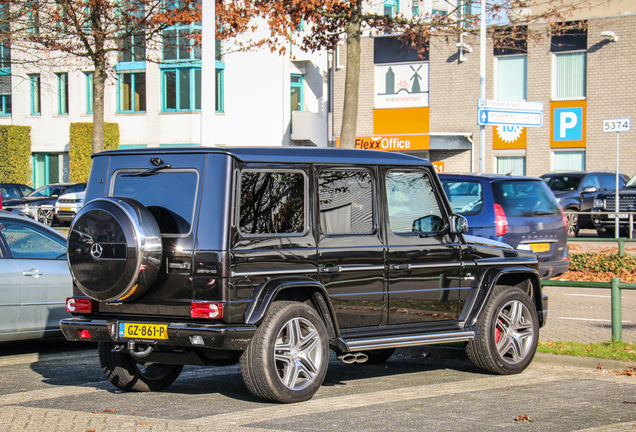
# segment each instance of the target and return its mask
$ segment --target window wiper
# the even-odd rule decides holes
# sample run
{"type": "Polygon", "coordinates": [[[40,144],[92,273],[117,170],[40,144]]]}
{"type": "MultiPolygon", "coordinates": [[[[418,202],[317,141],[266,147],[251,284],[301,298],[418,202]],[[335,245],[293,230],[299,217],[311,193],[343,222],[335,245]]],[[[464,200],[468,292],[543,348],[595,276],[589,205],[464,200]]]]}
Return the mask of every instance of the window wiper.
{"type": "Polygon", "coordinates": [[[142,171],[137,173],[131,174],[123,174],[122,177],[143,177],[147,176],[156,175],[160,170],[173,168],[169,164],[165,164],[160,166],[159,166],[142,171]]]}

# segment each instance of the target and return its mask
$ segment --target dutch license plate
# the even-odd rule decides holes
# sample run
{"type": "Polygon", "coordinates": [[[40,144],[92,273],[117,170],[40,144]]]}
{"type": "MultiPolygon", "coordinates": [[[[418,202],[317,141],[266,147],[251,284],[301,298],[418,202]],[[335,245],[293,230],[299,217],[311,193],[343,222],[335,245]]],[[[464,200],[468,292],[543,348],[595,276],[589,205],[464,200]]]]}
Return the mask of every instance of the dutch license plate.
{"type": "Polygon", "coordinates": [[[129,323],[119,323],[119,337],[137,339],[144,339],[163,340],[168,339],[167,330],[167,324],[151,324],[129,323]]]}
{"type": "Polygon", "coordinates": [[[68,211],[72,210],[69,208],[65,208],[63,207],[59,209],[62,211],[68,211]]]}
{"type": "Polygon", "coordinates": [[[531,243],[530,246],[533,252],[546,252],[550,250],[550,243],[531,243]]]}
{"type": "Polygon", "coordinates": [[[617,218],[622,219],[626,219],[629,217],[628,214],[610,214],[607,216],[611,219],[615,219],[617,218]]]}

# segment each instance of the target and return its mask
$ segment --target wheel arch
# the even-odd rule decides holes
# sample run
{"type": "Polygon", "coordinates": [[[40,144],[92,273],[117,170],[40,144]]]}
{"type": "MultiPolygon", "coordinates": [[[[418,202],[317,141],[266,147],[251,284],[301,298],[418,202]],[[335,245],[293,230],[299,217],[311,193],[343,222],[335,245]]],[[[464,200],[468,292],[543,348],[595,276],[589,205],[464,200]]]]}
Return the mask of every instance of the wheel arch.
{"type": "Polygon", "coordinates": [[[495,287],[500,285],[513,286],[521,289],[529,296],[536,308],[539,319],[539,327],[545,326],[547,318],[547,298],[544,298],[541,287],[540,277],[537,271],[526,267],[518,267],[516,268],[496,268],[490,269],[482,279],[479,297],[479,306],[472,315],[468,317],[467,323],[473,325],[477,322],[495,287]]]}
{"type": "Polygon", "coordinates": [[[258,287],[254,292],[251,303],[245,313],[245,323],[251,325],[258,325],[263,319],[267,313],[273,302],[282,300],[295,301],[308,304],[318,312],[322,319],[325,325],[330,339],[339,336],[339,328],[336,321],[334,310],[325,287],[319,282],[309,279],[292,280],[286,279],[272,279],[258,287]]]}

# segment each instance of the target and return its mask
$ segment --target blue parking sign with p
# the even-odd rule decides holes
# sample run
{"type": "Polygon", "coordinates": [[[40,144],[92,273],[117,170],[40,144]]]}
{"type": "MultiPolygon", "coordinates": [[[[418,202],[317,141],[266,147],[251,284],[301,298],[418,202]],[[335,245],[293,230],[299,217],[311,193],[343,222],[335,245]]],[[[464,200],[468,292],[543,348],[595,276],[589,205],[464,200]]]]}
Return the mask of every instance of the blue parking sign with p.
{"type": "Polygon", "coordinates": [[[554,108],[553,141],[582,141],[583,137],[583,108],[579,107],[569,107],[565,108],[554,108]]]}

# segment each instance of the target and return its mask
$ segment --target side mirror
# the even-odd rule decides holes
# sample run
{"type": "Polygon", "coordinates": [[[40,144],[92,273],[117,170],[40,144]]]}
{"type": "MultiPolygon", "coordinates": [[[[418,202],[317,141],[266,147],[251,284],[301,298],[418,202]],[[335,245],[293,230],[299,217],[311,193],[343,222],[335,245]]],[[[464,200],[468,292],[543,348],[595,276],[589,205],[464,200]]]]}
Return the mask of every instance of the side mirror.
{"type": "Polygon", "coordinates": [[[598,192],[598,189],[594,186],[588,186],[583,189],[583,193],[593,193],[598,192]]]}
{"type": "Polygon", "coordinates": [[[412,227],[412,232],[418,232],[422,234],[435,233],[439,233],[445,230],[447,226],[444,222],[443,218],[437,215],[428,215],[415,220],[414,221],[412,227]]]}
{"type": "Polygon", "coordinates": [[[469,228],[467,219],[463,215],[458,215],[452,214],[450,220],[450,231],[452,234],[467,233],[469,228]]]}

